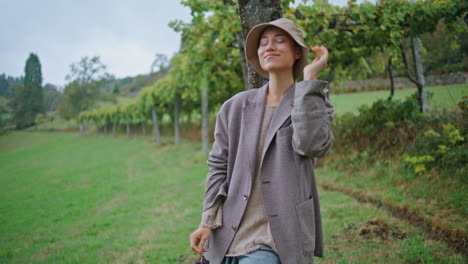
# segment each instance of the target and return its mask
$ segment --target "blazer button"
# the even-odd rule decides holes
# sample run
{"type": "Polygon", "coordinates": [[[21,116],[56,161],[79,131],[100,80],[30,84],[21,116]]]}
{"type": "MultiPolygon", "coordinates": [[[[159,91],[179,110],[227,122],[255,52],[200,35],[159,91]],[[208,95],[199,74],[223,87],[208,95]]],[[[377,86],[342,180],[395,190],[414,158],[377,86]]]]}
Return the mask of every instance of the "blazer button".
{"type": "Polygon", "coordinates": [[[236,225],[232,225],[232,228],[235,232],[237,228],[236,225]]]}
{"type": "Polygon", "coordinates": [[[248,199],[248,195],[244,194],[243,197],[244,200],[247,200],[248,199]]]}

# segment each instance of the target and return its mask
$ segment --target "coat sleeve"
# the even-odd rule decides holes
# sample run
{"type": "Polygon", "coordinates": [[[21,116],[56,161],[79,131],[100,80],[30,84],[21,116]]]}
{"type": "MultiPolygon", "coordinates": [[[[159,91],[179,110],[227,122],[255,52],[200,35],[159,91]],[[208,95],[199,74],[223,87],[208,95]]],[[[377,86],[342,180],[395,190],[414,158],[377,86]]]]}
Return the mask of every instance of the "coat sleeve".
{"type": "Polygon", "coordinates": [[[215,229],[222,226],[222,219],[223,201],[220,199],[218,199],[213,206],[202,213],[202,218],[201,222],[199,226],[202,227],[207,227],[211,229],[215,229]]]}
{"type": "Polygon", "coordinates": [[[203,212],[204,212],[213,206],[218,199],[223,199],[227,196],[228,188],[227,175],[229,142],[228,137],[227,116],[224,105],[223,106],[217,116],[214,135],[215,141],[208,157],[207,163],[209,167],[209,171],[206,177],[206,185],[204,197],[203,212]]]}
{"type": "Polygon", "coordinates": [[[311,157],[322,157],[326,155],[334,140],[334,136],[331,128],[331,124],[333,119],[333,107],[325,94],[325,88],[329,82],[317,80],[306,80],[296,84],[294,99],[294,106],[291,115],[293,130],[293,146],[295,151],[301,155],[311,157]]]}

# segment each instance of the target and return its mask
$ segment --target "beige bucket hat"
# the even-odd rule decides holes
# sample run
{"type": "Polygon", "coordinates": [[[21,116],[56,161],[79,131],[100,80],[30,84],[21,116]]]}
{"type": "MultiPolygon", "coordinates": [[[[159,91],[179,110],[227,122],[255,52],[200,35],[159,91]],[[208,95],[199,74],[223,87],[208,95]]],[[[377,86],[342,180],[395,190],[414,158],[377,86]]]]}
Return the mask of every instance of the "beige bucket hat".
{"type": "Polygon", "coordinates": [[[295,80],[302,75],[304,67],[307,65],[308,49],[304,42],[304,37],[302,31],[295,26],[293,21],[289,19],[285,18],[282,18],[266,23],[259,24],[253,27],[249,32],[246,38],[245,47],[247,60],[259,74],[266,78],[270,77],[267,71],[263,70],[260,64],[257,52],[259,40],[260,36],[264,30],[268,27],[273,26],[279,28],[283,30],[290,35],[295,42],[301,47],[302,52],[302,56],[298,59],[294,65],[294,78],[295,80]]]}

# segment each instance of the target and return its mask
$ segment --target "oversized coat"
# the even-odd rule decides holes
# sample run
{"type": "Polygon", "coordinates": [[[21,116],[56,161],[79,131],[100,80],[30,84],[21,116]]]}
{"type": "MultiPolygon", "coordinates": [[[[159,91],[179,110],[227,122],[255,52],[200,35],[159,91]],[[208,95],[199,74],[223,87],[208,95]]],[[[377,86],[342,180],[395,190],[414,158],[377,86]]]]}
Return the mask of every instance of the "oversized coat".
{"type": "MultiPolygon", "coordinates": [[[[293,84],[284,94],[272,119],[266,135],[260,163],[261,191],[264,208],[269,220],[272,235],[282,264],[312,264],[314,256],[323,257],[323,236],[319,200],[314,173],[315,157],[323,157],[328,151],[334,139],[331,127],[333,108],[324,93],[328,82],[317,80],[308,80],[293,84]]],[[[217,116],[215,131],[215,141],[207,161],[209,168],[204,199],[203,211],[212,207],[217,199],[224,199],[223,206],[222,226],[213,230],[206,244],[207,251],[206,256],[210,263],[217,264],[221,262],[231,243],[242,218],[250,194],[254,176],[256,151],[264,109],[268,83],[259,88],[238,93],[224,103],[217,116]]]]}

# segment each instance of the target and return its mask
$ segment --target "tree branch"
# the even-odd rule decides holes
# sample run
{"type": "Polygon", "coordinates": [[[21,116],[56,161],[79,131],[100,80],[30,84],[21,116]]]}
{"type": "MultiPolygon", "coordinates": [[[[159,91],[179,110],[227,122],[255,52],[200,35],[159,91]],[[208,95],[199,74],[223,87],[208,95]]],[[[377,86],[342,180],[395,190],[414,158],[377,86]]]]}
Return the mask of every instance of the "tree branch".
{"type": "Polygon", "coordinates": [[[421,83],[416,80],[411,74],[409,70],[409,67],[406,52],[402,42],[401,43],[400,41],[399,46],[401,53],[404,64],[405,65],[405,69],[408,79],[412,82],[418,86],[421,86],[421,83]]]}

